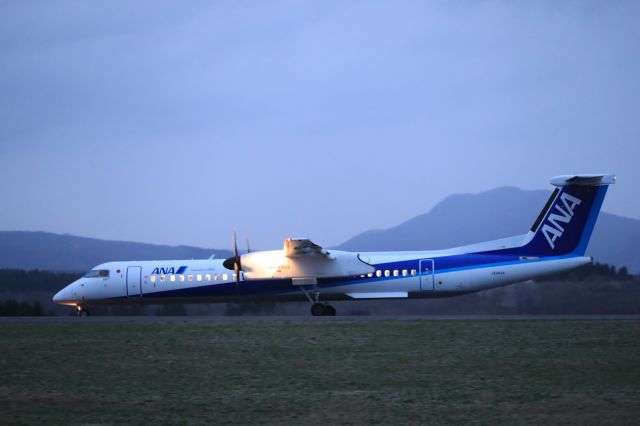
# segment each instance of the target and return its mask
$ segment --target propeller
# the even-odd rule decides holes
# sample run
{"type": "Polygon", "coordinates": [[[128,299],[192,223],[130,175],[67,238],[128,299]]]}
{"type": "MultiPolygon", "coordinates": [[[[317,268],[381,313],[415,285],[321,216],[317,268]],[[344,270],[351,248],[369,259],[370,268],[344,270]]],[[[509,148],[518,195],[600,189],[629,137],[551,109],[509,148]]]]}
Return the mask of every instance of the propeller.
{"type": "Polygon", "coordinates": [[[234,231],[232,238],[232,242],[233,256],[227,259],[223,262],[223,266],[228,269],[233,270],[235,274],[236,284],[238,287],[240,283],[240,271],[242,270],[241,263],[241,257],[239,254],[237,244],[236,232],[234,231]]]}

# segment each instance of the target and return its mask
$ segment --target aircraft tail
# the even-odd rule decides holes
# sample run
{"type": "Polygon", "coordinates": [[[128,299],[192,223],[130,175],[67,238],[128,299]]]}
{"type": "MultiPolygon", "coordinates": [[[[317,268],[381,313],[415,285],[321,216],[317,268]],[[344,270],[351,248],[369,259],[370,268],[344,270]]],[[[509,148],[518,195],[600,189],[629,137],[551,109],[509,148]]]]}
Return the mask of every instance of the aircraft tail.
{"type": "Polygon", "coordinates": [[[616,175],[592,174],[557,176],[550,181],[556,188],[530,230],[530,241],[520,248],[522,255],[539,257],[558,256],[572,254],[583,256],[585,252],[609,184],[615,183],[616,175]]]}

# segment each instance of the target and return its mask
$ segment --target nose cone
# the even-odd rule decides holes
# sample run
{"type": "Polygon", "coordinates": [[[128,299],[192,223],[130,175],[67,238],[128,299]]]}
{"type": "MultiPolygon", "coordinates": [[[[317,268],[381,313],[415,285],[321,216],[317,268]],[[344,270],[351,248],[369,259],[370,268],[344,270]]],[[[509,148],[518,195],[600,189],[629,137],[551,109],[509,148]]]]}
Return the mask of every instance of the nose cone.
{"type": "Polygon", "coordinates": [[[72,305],[76,303],[72,300],[71,293],[71,285],[70,285],[64,288],[53,296],[53,301],[56,303],[66,305],[72,305]]]}

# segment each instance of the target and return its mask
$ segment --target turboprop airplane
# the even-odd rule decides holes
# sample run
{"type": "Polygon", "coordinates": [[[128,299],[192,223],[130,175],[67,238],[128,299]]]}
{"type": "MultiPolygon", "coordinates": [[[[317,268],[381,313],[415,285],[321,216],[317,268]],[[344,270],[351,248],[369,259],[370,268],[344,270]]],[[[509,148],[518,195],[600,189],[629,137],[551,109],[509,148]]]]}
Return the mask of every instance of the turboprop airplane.
{"type": "Polygon", "coordinates": [[[502,286],[568,270],[592,262],[585,252],[608,187],[616,181],[615,175],[593,174],[556,176],[550,183],[556,187],[528,233],[518,236],[444,250],[400,252],[351,252],[325,249],[307,239],[295,238],[286,239],[282,250],[239,253],[234,234],[233,257],[223,260],[124,261],[100,264],[53,296],[54,302],[76,307],[78,315],[88,316],[90,307],[103,304],[134,303],[154,304],[158,303],[235,302],[309,300],[313,316],[333,316],[337,311],[327,301],[346,300],[427,298],[459,295],[502,286]]]}

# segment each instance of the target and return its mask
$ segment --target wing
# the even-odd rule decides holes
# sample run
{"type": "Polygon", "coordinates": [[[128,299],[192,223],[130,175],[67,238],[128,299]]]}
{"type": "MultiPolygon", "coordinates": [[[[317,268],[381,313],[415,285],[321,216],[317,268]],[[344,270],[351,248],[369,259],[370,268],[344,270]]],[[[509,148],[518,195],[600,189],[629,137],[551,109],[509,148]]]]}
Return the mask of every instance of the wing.
{"type": "Polygon", "coordinates": [[[352,277],[375,272],[375,267],[361,258],[358,253],[334,250],[330,252],[308,239],[300,238],[290,238],[285,241],[283,250],[261,251],[253,252],[240,256],[245,279],[256,279],[289,278],[293,279],[293,285],[308,285],[318,278],[337,277],[352,277]]]}
{"type": "Polygon", "coordinates": [[[307,239],[299,238],[290,238],[285,240],[284,251],[285,256],[291,258],[321,256],[331,260],[332,258],[329,252],[320,246],[307,239]]]}

